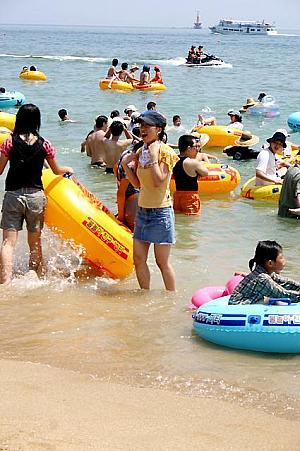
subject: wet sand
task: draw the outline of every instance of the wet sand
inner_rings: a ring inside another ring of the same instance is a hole
[[[243,408],[232,403],[210,399],[186,397],[175,393],[152,389],[139,388],[100,382],[87,375],[53,368],[43,365],[10,361],[0,361],[0,450],[16,451],[119,450],[190,450],[194,449],[213,450],[299,450],[300,446],[299,422],[282,419],[254,409]]]

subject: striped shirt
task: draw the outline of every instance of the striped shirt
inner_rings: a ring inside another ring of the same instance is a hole
[[[264,303],[264,297],[285,298],[290,298],[292,302],[300,302],[300,283],[287,278],[281,277],[277,273],[268,274],[264,268],[258,265],[257,265],[254,270],[249,273],[236,287],[231,295],[228,304],[251,304]]]

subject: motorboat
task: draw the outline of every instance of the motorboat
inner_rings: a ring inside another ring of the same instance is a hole
[[[233,34],[237,35],[241,34],[256,35],[277,35],[277,30],[274,24],[267,23],[264,20],[260,21],[245,21],[229,19],[221,19],[218,24],[209,28],[212,33],[217,34]]]

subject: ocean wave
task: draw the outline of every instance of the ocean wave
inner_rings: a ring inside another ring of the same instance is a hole
[[[110,59],[108,58],[94,57],[82,56],[64,55],[66,56],[56,55],[33,55],[28,54],[24,55],[6,54],[0,54],[0,57],[20,58],[25,59],[25,58],[36,59],[44,59],[56,61],[81,61],[94,63],[97,62],[110,62]]]

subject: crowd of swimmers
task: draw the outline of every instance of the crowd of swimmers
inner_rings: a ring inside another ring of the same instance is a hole
[[[148,289],[150,285],[150,274],[147,262],[150,243],[154,245],[155,257],[167,290],[175,290],[175,275],[169,259],[171,246],[175,241],[175,233],[173,212],[189,215],[200,215],[201,205],[198,189],[198,178],[208,176],[209,172],[206,165],[214,157],[201,150],[207,142],[207,135],[193,132],[180,133],[177,145],[167,145],[167,119],[157,110],[155,102],[150,102],[143,113],[139,113],[134,105],[130,105],[124,109],[125,116],[114,110],[109,117],[103,115],[96,118],[95,129],[87,138],[83,144],[83,148],[91,158],[91,163],[105,168],[106,172],[114,174],[117,181],[117,193],[118,219],[128,226],[134,233],[134,260],[138,282],[141,288]],[[288,161],[274,158],[276,154],[282,153],[286,146],[287,134],[284,130],[277,130],[267,141],[258,160],[256,172],[256,177],[263,183],[283,183],[278,212],[279,216],[296,217],[300,215],[300,169]],[[277,243],[262,242],[258,246],[256,264],[250,267],[254,272],[245,280],[262,279],[261,287],[265,284],[264,295],[275,293],[285,293],[295,287],[294,299],[300,300],[299,284],[292,282],[285,286],[279,276],[273,275],[273,269],[278,266],[278,271],[282,269],[282,250]],[[244,283],[232,298],[231,303],[263,302],[265,298],[258,294],[249,300]],[[279,166],[287,168],[285,179],[269,176],[270,164],[274,160],[275,172]],[[181,117],[175,114],[172,127],[182,128]],[[172,200],[169,186],[171,177],[174,177],[175,189]],[[272,257],[266,260],[264,255],[258,256],[262,246],[262,253]],[[267,252],[270,247],[277,249],[273,253]],[[120,138],[124,132],[125,139]],[[176,146],[178,152],[173,151]]]
[[[94,127],[82,144],[82,149],[91,159],[91,164],[105,169],[106,174],[115,174],[117,185],[118,218],[132,230],[134,242],[133,250],[134,262],[139,286],[144,289],[150,289],[150,273],[148,265],[149,245],[154,244],[155,259],[167,290],[175,290],[175,275],[170,260],[171,245],[175,243],[175,225],[174,212],[190,215],[200,215],[201,205],[198,190],[198,176],[208,176],[207,164],[214,157],[201,150],[207,142],[207,135],[193,132],[180,133],[177,145],[167,145],[167,118],[158,111],[156,102],[149,102],[141,114],[134,105],[128,105],[124,110],[124,116],[114,109],[109,116],[101,115],[96,118]],[[73,168],[59,166],[55,157],[55,150],[51,143],[39,135],[41,116],[38,107],[32,104],[25,104],[18,110],[14,132],[1,146],[0,169],[1,175],[9,162],[9,168],[6,179],[1,224],[3,231],[3,241],[0,252],[0,283],[7,283],[12,279],[13,257],[18,234],[24,221],[27,225],[30,254],[29,267],[39,274],[43,273],[41,239],[46,200],[41,179],[42,170],[44,161],[55,174],[72,173]],[[286,130],[278,129],[267,141],[257,160],[256,177],[260,184],[283,184],[279,204],[278,216],[300,217],[300,169],[289,160],[278,159],[288,144]],[[263,247],[263,257],[259,254],[261,245],[257,250],[255,261],[257,270],[248,279],[263,279],[262,284],[271,274],[272,282],[268,279],[269,286],[274,289],[274,281],[278,293],[286,292],[277,287],[282,282],[272,274],[283,267],[282,248],[273,242]],[[247,296],[247,285],[242,285],[231,302],[244,303],[242,292]],[[174,115],[172,128],[182,128],[180,115]],[[173,200],[170,194],[170,178],[174,177],[175,189]],[[67,111],[63,108],[58,112],[62,122],[68,116]],[[294,284],[296,294],[293,299],[299,300],[299,286]],[[287,171],[284,180],[277,170],[283,168]],[[256,302],[263,302],[262,296],[253,296]],[[266,247],[274,249],[268,253]],[[173,149],[178,146],[178,153]],[[35,156],[31,157],[31,149]]]
[[[121,63],[121,67],[122,68],[118,69],[119,62],[118,59],[114,58],[108,70],[106,78],[112,80],[117,80],[132,84],[133,85],[148,85],[151,83],[157,83],[164,84],[161,71],[160,66],[156,65],[154,67],[154,74],[151,75],[151,68],[149,64],[144,64],[138,78],[137,74],[139,67],[135,64],[131,64],[130,69],[128,63],[126,62]]]

